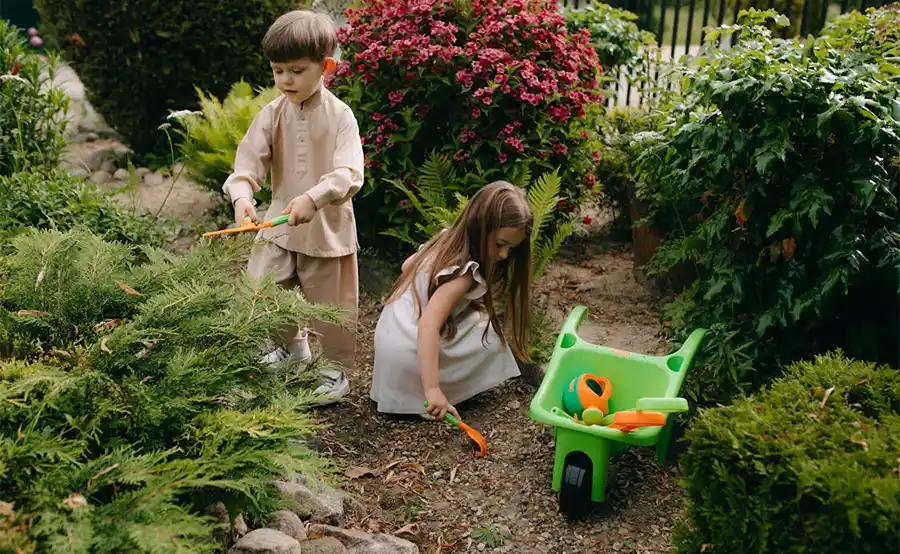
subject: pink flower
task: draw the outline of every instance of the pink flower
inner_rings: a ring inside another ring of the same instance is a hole
[[[29,42],[31,46],[37,48],[42,46],[43,42],[41,38],[39,36],[35,35],[30,38]]]
[[[520,153],[524,153],[524,147],[520,139],[511,136],[506,138],[504,142]]]
[[[592,223],[593,219],[589,216],[585,216],[583,219],[583,224],[584,222],[585,227],[590,227]]]
[[[506,164],[508,158],[506,153],[500,152],[498,156],[498,159],[501,164]]]
[[[473,108],[471,114],[473,119],[476,119],[480,117],[481,113],[480,109],[476,108]]]
[[[391,107],[394,107],[401,103],[406,92],[405,90],[395,90],[388,93],[388,97]]]
[[[562,144],[555,144],[552,149],[554,154],[560,155],[564,155],[568,153],[568,148],[566,145]]]
[[[31,27],[27,29],[27,33],[29,37],[39,36],[37,35],[39,34],[37,29],[33,27]]]

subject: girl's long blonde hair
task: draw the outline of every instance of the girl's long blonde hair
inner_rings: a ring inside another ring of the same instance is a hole
[[[479,263],[481,274],[487,282],[487,289],[480,307],[488,314],[491,326],[502,340],[507,343],[521,361],[530,361],[525,348],[530,327],[532,258],[530,239],[533,223],[533,217],[524,191],[508,182],[496,181],[482,188],[474,195],[452,227],[430,239],[420,250],[410,267],[394,285],[385,303],[395,301],[412,285],[420,318],[423,310],[423,304],[414,282],[423,264],[430,263],[428,294],[429,300],[440,284],[435,280],[439,271],[450,266],[461,266],[470,260]],[[489,255],[491,242],[496,231],[503,228],[513,228],[523,231],[525,238],[522,243],[511,250],[506,260],[495,264]],[[504,333],[496,313],[494,300],[502,297],[506,299],[504,317],[510,333]],[[452,314],[442,329],[442,337],[451,338],[456,334],[456,325]],[[487,327],[482,339],[487,339]]]

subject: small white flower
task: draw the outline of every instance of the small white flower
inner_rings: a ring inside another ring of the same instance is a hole
[[[177,120],[187,117],[192,116],[198,116],[203,114],[199,111],[185,110],[178,110],[170,113],[166,118],[170,120],[174,119]]]
[[[2,74],[4,75],[0,75],[0,82],[15,81],[23,83],[29,86],[30,82],[18,75]]]

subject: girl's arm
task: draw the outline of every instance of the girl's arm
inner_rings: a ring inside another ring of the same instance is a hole
[[[450,405],[440,389],[438,369],[440,346],[440,331],[450,314],[453,307],[473,285],[474,280],[470,272],[438,287],[428,302],[419,321],[417,343],[419,372],[428,405],[427,412],[441,420],[448,410],[459,418],[457,411]]]

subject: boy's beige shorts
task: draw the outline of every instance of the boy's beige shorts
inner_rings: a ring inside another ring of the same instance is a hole
[[[338,326],[316,322],[312,329],[318,333],[324,356],[348,368],[355,366],[356,341],[355,332],[357,320],[359,285],[357,253],[340,257],[330,258],[313,257],[287,250],[269,242],[260,241],[253,246],[248,264],[248,272],[257,280],[267,272],[272,272],[278,285],[287,288],[299,287],[311,303],[326,303],[340,306],[346,310],[347,330]],[[296,336],[299,329],[287,330],[285,338],[289,340]]]

